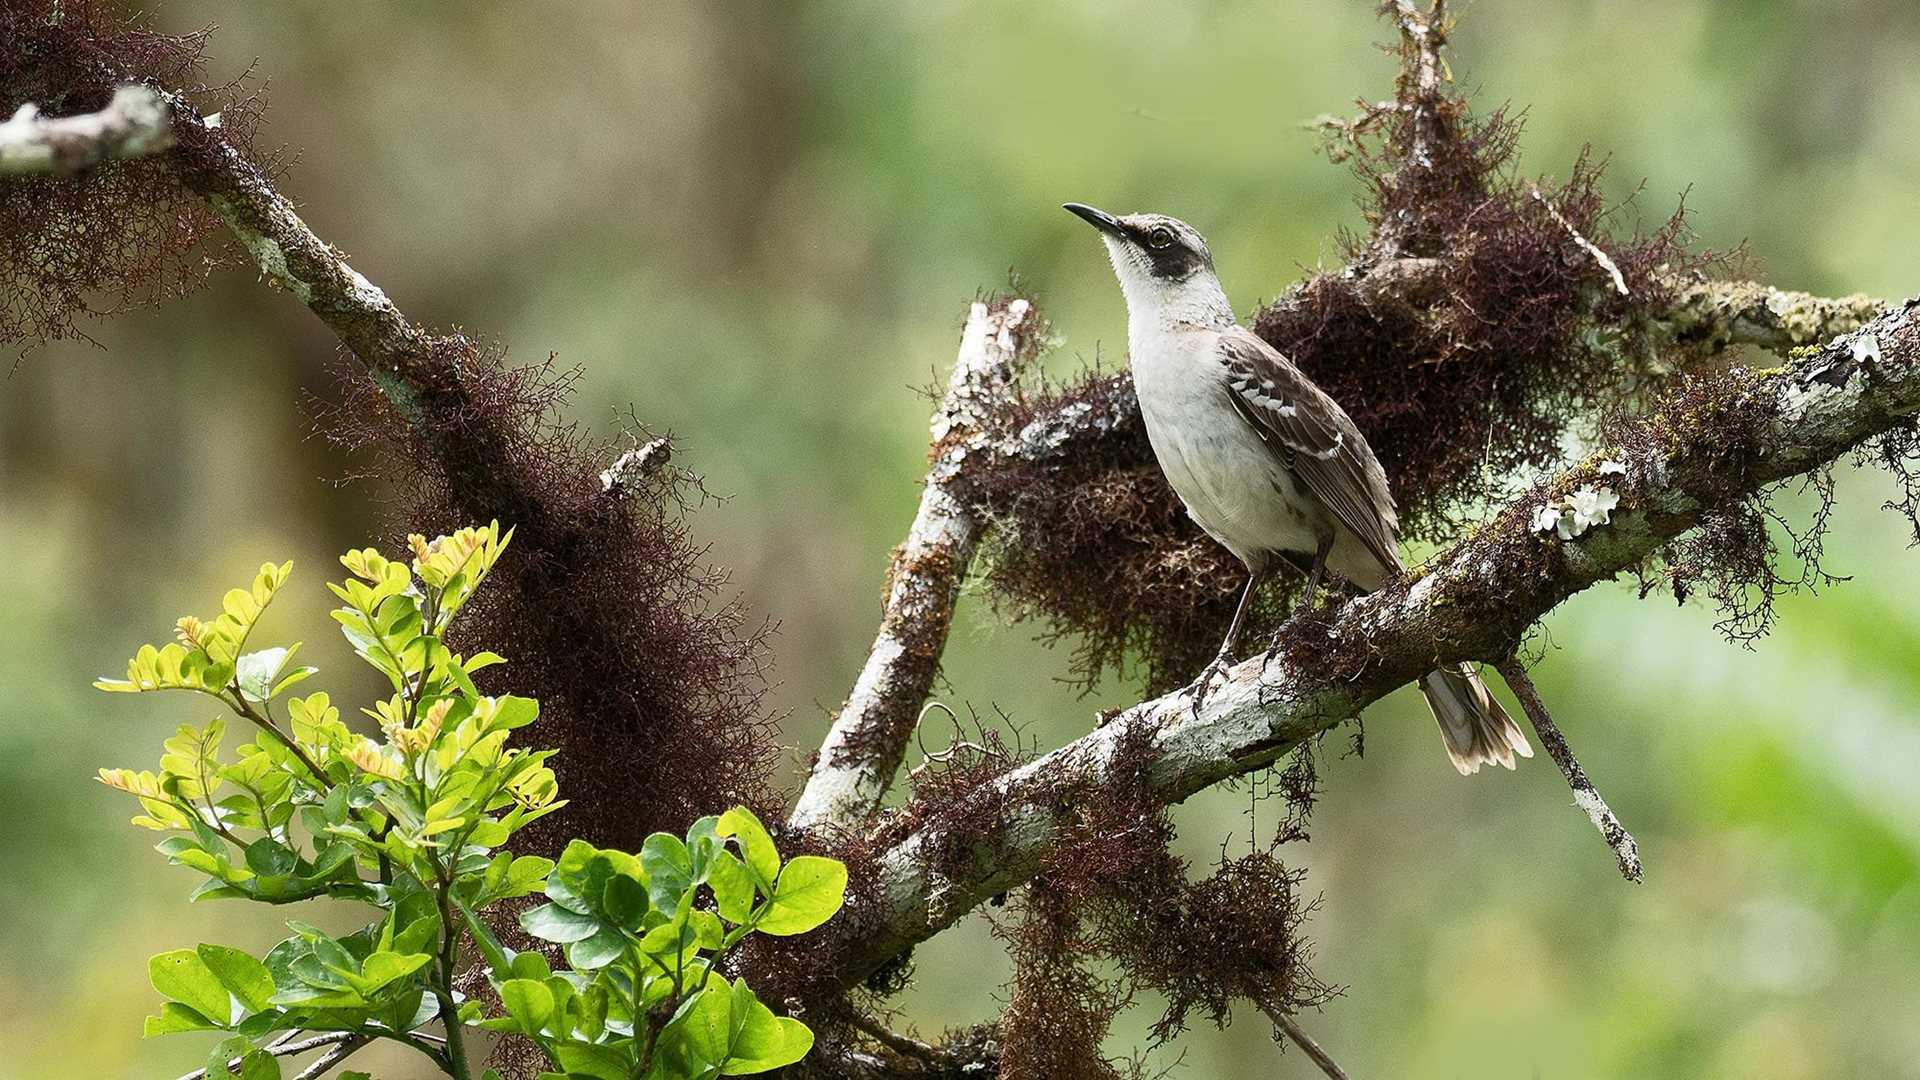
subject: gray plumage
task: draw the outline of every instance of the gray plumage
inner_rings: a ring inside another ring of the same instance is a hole
[[[1325,567],[1360,590],[1371,591],[1402,571],[1394,499],[1377,457],[1345,410],[1272,346],[1236,323],[1203,239],[1189,225],[1161,215],[1112,216],[1074,203],[1066,207],[1101,231],[1128,304],[1129,361],[1150,440],[1166,477],[1197,524],[1246,564],[1250,578],[1216,664],[1229,660],[1255,586],[1278,561],[1312,566],[1305,605]],[[1532,748],[1469,665],[1433,671],[1419,681],[1455,767],[1464,775],[1491,761],[1512,769],[1515,754],[1530,758]]]

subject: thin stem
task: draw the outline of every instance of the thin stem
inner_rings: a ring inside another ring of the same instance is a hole
[[[442,874],[435,896],[442,927],[442,938],[437,971],[438,981],[434,989],[447,1042],[448,1073],[460,1080],[469,1080],[470,1074],[464,1050],[464,1035],[454,1002],[452,982],[458,936],[449,901],[450,879]],[[436,864],[436,874],[441,872]]]
[[[294,1080],[316,1080],[338,1064],[373,1040],[373,1036],[360,1033],[347,1033],[349,1037],[324,1054],[295,1076]]]
[[[848,1017],[850,1025],[894,1052],[936,1065],[951,1064],[952,1056],[941,1048],[893,1031],[876,1021],[856,1011],[851,1011]]]
[[[1575,802],[1588,816],[1615,854],[1620,871],[1626,879],[1638,883],[1644,878],[1636,841],[1620,822],[1597,790],[1572,751],[1517,657],[1510,654],[1495,666],[1521,703],[1542,743],[1563,774],[1573,793]]]
[[[1291,1015],[1271,1006],[1260,1004],[1261,1011],[1283,1032],[1332,1080],[1349,1080],[1348,1075],[1318,1043],[1304,1029]]]
[[[314,762],[299,744],[270,721],[255,710],[236,685],[228,687],[232,696],[229,703],[235,712],[269,734],[296,757],[311,773],[322,790],[330,790],[332,785],[318,765]]]

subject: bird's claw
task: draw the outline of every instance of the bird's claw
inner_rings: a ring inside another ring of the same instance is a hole
[[[1194,717],[1198,719],[1201,708],[1213,689],[1216,681],[1226,681],[1233,659],[1223,652],[1209,663],[1192,685],[1192,708]]]

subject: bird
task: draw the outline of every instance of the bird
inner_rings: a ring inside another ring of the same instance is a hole
[[[1307,611],[1328,569],[1362,592],[1372,592],[1403,572],[1396,505],[1378,457],[1347,412],[1281,352],[1238,323],[1217,275],[1209,247],[1199,232],[1183,221],[1154,212],[1116,216],[1084,204],[1067,202],[1063,207],[1100,231],[1128,309],[1128,360],[1149,439],[1160,468],[1196,524],[1242,562],[1249,574],[1218,655],[1196,682],[1195,709],[1213,679],[1228,669],[1257,587],[1278,565],[1306,566],[1307,584],[1298,611]],[[1439,725],[1450,761],[1463,776],[1491,762],[1512,770],[1515,756],[1532,757],[1528,741],[1469,663],[1440,666],[1418,682]]]

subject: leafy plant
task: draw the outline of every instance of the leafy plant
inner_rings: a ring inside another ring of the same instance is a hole
[[[743,981],[722,974],[726,953],[750,933],[801,934],[826,922],[843,903],[847,870],[838,861],[806,855],[783,862],[767,829],[744,807],[695,822],[684,838],[656,832],[636,855],[573,841],[557,861],[502,850],[516,830],[563,807],[544,751],[507,745],[539,713],[533,699],[480,694],[472,675],[504,659],[491,653],[457,654],[444,643],[448,626],[481,586],[512,538],[495,524],[429,540],[413,535],[410,561],[390,560],[371,547],[344,555],[349,579],[328,585],[344,605],[331,613],[360,657],[387,677],[393,692],[362,710],[384,738],[355,733],[326,693],[286,696],[316,669],[291,665],[299,644],[246,651],[256,625],[291,573],[292,563],[263,565],[249,588],[228,591],[214,619],[181,618],[173,644],[143,646],[129,662],[126,678],[96,681],[107,692],[184,691],[212,697],[255,731],[225,759],[226,717],[177,729],[155,771],[100,769],[99,780],[138,799],[137,826],[172,833],[157,850],[204,878],[190,899],[244,898],[275,905],[328,897],[372,906],[375,919],[340,937],[303,922],[262,958],[212,943],[151,958],[149,979],[166,1000],[145,1032],[224,1031],[209,1060],[209,1077],[279,1078],[280,1057],[325,1044],[333,1061],[375,1038],[407,1043],[450,1076],[469,1078],[464,1027],[520,1034],[542,1048],[559,1079],[688,1080],[761,1072],[800,1060],[813,1045],[804,1023],[774,1014]],[[558,971],[544,952],[506,949],[477,915],[500,901],[536,894],[548,901],[522,914],[521,925],[568,963]],[[502,1007],[494,1014],[456,988],[462,944],[471,937]],[[308,1033],[339,1033],[332,1042],[300,1037]]]

